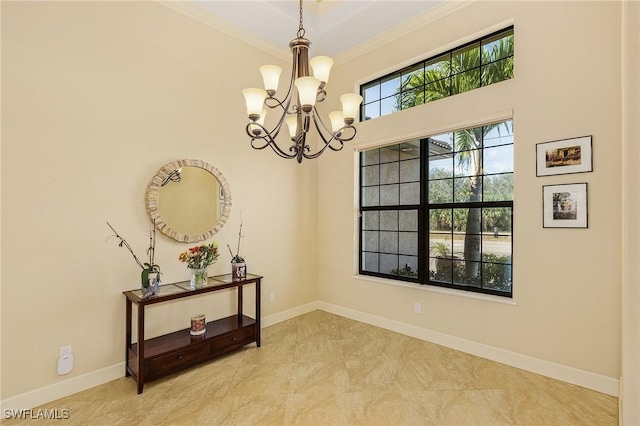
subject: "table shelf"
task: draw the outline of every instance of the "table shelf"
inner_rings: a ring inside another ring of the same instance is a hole
[[[260,348],[260,296],[261,276],[248,274],[246,278],[241,280],[234,280],[231,274],[209,277],[207,284],[191,289],[188,281],[160,286],[158,295],[150,297],[143,297],[141,290],[132,290],[123,292],[126,298],[126,376],[132,376],[137,382],[138,394],[142,393],[145,383],[238,349],[253,342]],[[167,301],[204,295],[226,289],[236,289],[238,297],[237,314],[207,322],[205,334],[198,336],[192,336],[189,329],[180,330],[145,340],[144,335],[144,313],[147,306],[162,303]],[[243,314],[243,287],[255,283],[256,317],[252,318]],[[132,342],[132,307],[135,303],[137,307],[137,330],[138,342]]]

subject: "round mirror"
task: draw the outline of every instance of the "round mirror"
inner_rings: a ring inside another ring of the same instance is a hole
[[[150,219],[161,233],[177,241],[190,243],[202,241],[211,237],[219,230],[229,218],[231,206],[231,197],[229,184],[218,169],[201,160],[186,159],[172,162],[161,167],[153,177],[148,186],[145,200],[148,215]]]

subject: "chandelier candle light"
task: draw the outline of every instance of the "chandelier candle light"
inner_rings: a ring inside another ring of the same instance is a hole
[[[325,55],[308,59],[311,42],[304,37],[305,31],[303,24],[303,1],[300,0],[299,28],[296,37],[289,44],[293,57],[291,76],[286,95],[282,101],[275,97],[282,68],[274,65],[266,65],[259,68],[263,78],[265,89],[249,88],[243,90],[250,122],[246,127],[246,132],[251,138],[251,145],[255,150],[270,147],[281,157],[287,159],[296,159],[300,164],[304,158],[313,159],[318,157],[328,148],[334,151],[342,150],[345,142],[352,140],[357,132],[353,124],[363,98],[356,93],[343,94],[340,98],[343,110],[328,113],[331,124],[331,130],[327,127],[318,114],[315,103],[324,101],[327,94],[325,90],[333,60]],[[306,136],[310,129],[312,121],[321,139],[322,143],[316,152],[311,153],[311,148],[306,142]],[[290,139],[294,144],[289,147],[288,152],[279,147],[275,140],[286,122],[289,131]],[[269,130],[263,125],[267,112],[266,108],[273,109],[282,108],[281,115],[273,129]],[[313,76],[309,76],[309,65],[313,72]]]

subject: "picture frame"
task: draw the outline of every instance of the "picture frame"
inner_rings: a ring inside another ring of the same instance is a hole
[[[538,177],[542,176],[589,172],[592,172],[592,135],[579,137],[536,144],[536,174]]]
[[[588,228],[588,200],[587,183],[575,183],[571,184],[565,184],[547,185],[543,186],[543,228]]]

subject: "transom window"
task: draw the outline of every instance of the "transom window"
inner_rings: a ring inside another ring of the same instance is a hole
[[[362,85],[360,90],[364,99],[360,116],[363,121],[464,92],[512,78],[514,67],[514,41],[513,26],[505,29],[387,75]]]
[[[360,274],[370,275],[512,297],[513,140],[512,120],[430,136],[419,140],[364,151],[360,155]]]

